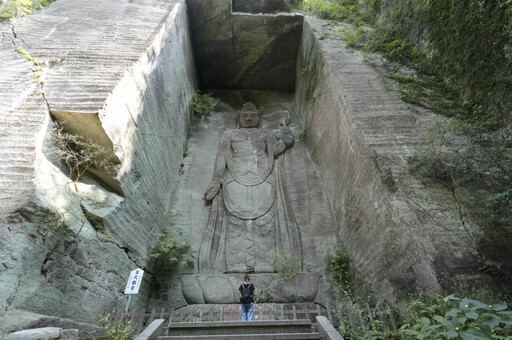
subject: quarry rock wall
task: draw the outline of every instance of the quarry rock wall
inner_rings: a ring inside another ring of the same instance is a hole
[[[280,90],[293,91],[295,86],[296,57],[300,41],[303,16],[297,13],[270,15],[232,12],[231,0],[187,0],[190,12],[193,47],[199,79],[200,87],[206,89],[241,89]]]
[[[8,62],[2,76],[11,91],[2,92],[3,116],[2,152],[14,156],[1,163],[10,170],[1,174],[2,191],[10,195],[2,198],[0,268],[0,330],[9,331],[56,321],[38,315],[45,314],[96,324],[98,312],[113,308],[123,309],[128,298],[122,294],[130,271],[138,267],[146,270],[140,293],[132,300],[132,308],[145,308],[153,280],[147,263],[157,235],[163,226],[172,191],[176,185],[192,112],[191,103],[196,86],[185,1],[72,1],[62,0],[31,16],[18,20],[12,30],[6,22],[4,29],[13,33],[1,45],[2,58]],[[59,166],[52,148],[50,117],[64,122],[67,130],[90,138],[108,149],[118,164],[113,173],[84,177],[76,191],[64,168]],[[34,64],[15,51],[21,46],[41,64],[41,81],[35,81],[33,74]],[[15,152],[25,152],[22,158]]]
[[[433,126],[445,119],[433,113],[403,102],[395,92],[393,83],[386,78],[382,62],[368,62],[361,53],[350,49],[334,37],[317,18],[306,17],[297,73],[296,104],[298,111],[304,114],[308,148],[323,177],[328,196],[338,224],[338,238],[350,256],[352,269],[361,280],[380,296],[392,301],[404,301],[409,293],[422,291],[439,292],[453,292],[466,289],[472,285],[488,284],[493,280],[479,269],[481,258],[478,248],[481,235],[480,227],[465,214],[453,192],[441,184],[414,178],[408,171],[408,156],[421,144],[424,137]],[[320,40],[317,35],[323,34],[327,38]]]
[[[115,307],[122,310],[127,300],[123,293],[129,272],[138,267],[147,270],[138,296],[132,301],[132,308],[186,304],[182,283],[214,282],[208,287],[219,288],[218,274],[200,273],[196,264],[178,272],[156,273],[148,266],[151,250],[171,211],[195,250],[200,246],[209,209],[203,191],[210,179],[218,143],[223,130],[236,127],[236,109],[225,103],[224,117],[216,113],[198,118],[191,126],[193,97],[198,77],[203,88],[295,90],[295,106],[288,100],[257,103],[271,129],[277,129],[282,112],[290,112],[296,144],[289,152],[291,169],[288,176],[304,248],[303,270],[320,277],[326,249],[339,240],[348,253],[357,279],[388,301],[401,302],[411,293],[425,288],[430,292],[449,292],[472,285],[494,283],[478,269],[483,258],[478,247],[484,231],[464,211],[453,192],[440,184],[422,181],[408,174],[407,159],[429,129],[444,118],[401,101],[379,67],[365,61],[364,56],[325,34],[321,40],[317,37],[325,28],[319,20],[297,14],[271,15],[232,13],[230,0],[183,0],[87,1],[59,0],[44,10],[11,24],[2,22],[3,38],[0,45],[0,238],[0,332],[56,323],[56,319],[41,316],[50,313],[71,328],[74,319],[96,324],[98,311]],[[67,131],[91,138],[106,149],[116,165],[113,172],[94,171],[75,186],[54,153],[51,120],[63,121]],[[280,295],[278,301],[326,299],[325,281],[306,297],[292,293]],[[224,301],[218,291],[195,289],[190,301]],[[276,2],[254,0],[252,12],[258,12],[257,7]],[[264,287],[270,276],[262,274],[257,287]],[[236,276],[228,293],[238,285]],[[282,284],[278,281],[271,288],[277,291]],[[23,50],[38,61],[22,56]]]

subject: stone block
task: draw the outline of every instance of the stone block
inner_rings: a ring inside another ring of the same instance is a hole
[[[44,340],[49,338],[53,338],[58,339],[60,336],[62,328],[52,327],[44,327],[46,328],[41,328],[25,330],[20,331],[9,334],[5,337],[5,340]]]

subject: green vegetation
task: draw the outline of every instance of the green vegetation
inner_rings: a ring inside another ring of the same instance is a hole
[[[201,91],[197,90],[194,95],[192,101],[193,107],[195,114],[199,115],[200,116],[205,114],[213,110],[214,97],[213,99],[212,94],[213,93],[206,93],[202,94]]]
[[[305,96],[308,101],[312,99],[316,88],[320,79],[319,74],[320,76],[320,70],[323,65],[323,61],[322,57],[321,52],[317,50],[317,51],[313,52],[309,66],[302,69],[301,73],[307,75],[307,84]]]
[[[76,196],[72,194],[66,197],[66,201],[72,202],[77,201],[78,205],[73,204],[71,203],[62,207],[53,207],[53,209],[46,218],[41,230],[42,234],[49,237],[58,234],[62,236],[62,232],[69,231],[68,226],[78,226],[78,231],[75,232],[71,242],[75,242],[88,221],[98,234],[110,236],[110,232],[105,227],[103,218],[99,217],[93,213],[97,210],[108,206],[109,202],[108,197],[102,200],[77,194]],[[89,207],[90,211],[85,208],[85,204]]]
[[[354,16],[359,10],[359,4],[357,0],[348,0],[332,1],[334,2],[323,0],[305,0],[299,2],[298,7],[303,10],[312,12],[319,17],[323,19],[339,20],[343,20],[348,19]]]
[[[349,271],[349,257],[347,251],[346,253],[338,242],[331,247],[327,248],[326,251],[329,254],[326,261],[326,269],[330,283],[338,287],[342,288],[342,291],[346,293],[345,295],[351,295]]]
[[[405,77],[394,74],[388,76],[400,85],[400,98],[405,102],[422,107],[449,118],[446,123],[438,123],[427,135],[422,146],[411,155],[409,170],[416,174],[442,183],[453,191],[460,204],[478,220],[493,225],[510,223],[512,199],[512,167],[511,162],[512,146],[510,132],[499,130],[510,122],[512,109],[512,14],[512,0],[483,1],[405,0],[393,1],[371,0],[298,0],[294,3],[300,9],[331,21],[329,26],[343,20],[342,35],[348,46],[360,48],[367,52],[379,52],[388,58],[394,65],[393,71],[405,65],[416,70],[418,75],[413,77]],[[396,187],[396,181],[388,171],[377,164],[383,182],[392,192]],[[307,87],[306,98],[311,97],[311,87]],[[484,202],[483,206],[476,197],[476,193]]]
[[[171,217],[169,217],[167,223],[162,232],[157,237],[157,243],[153,249],[151,257],[153,261],[155,261],[157,265],[171,264],[177,264],[180,266],[186,266],[192,264],[194,260],[194,256],[191,253],[191,249],[190,240],[183,236],[183,230],[180,228],[175,226],[175,223]]]
[[[297,140],[305,140],[307,137],[307,130],[305,129],[303,129],[299,134],[297,138],[299,139]]]
[[[427,177],[440,182],[452,190],[459,189],[479,189],[485,192],[486,222],[492,224],[506,223],[512,199],[512,138],[504,136],[494,136],[483,130],[475,130],[474,126],[456,119],[450,119],[445,123],[439,123],[431,130],[427,134],[422,146],[413,153],[409,160],[409,169],[420,176]],[[464,131],[469,129],[473,130],[469,134],[461,135]],[[469,140],[460,141],[461,137]]]
[[[436,339],[440,338],[455,339],[505,339],[512,335],[512,311],[508,310],[508,304],[502,303],[489,305],[473,299],[460,299],[451,295],[446,297],[438,296],[423,300],[414,300],[408,304],[404,325],[400,329],[400,333],[405,334],[415,339]]]
[[[359,46],[368,51],[378,51],[393,61],[407,64],[415,67],[421,72],[435,76],[435,83],[426,85],[432,85],[446,91],[450,97],[456,96],[463,109],[451,114],[472,123],[489,128],[497,128],[503,119],[508,119],[512,108],[512,57],[512,0],[483,1],[407,0],[394,1],[369,0],[303,0],[295,2],[298,8],[316,15],[321,18],[349,22],[355,26],[355,31],[348,34],[347,40],[350,46]],[[417,104],[413,96],[402,96],[405,100]]]
[[[110,313],[105,315],[100,315],[99,325],[104,329],[105,333],[106,339],[111,340],[128,340],[133,339],[133,333],[136,331],[135,326],[132,325],[130,320],[126,320],[122,319],[118,321],[112,321]]]
[[[338,308],[334,308],[338,318],[344,321],[339,330],[345,339],[398,339],[402,340],[417,339],[465,339],[469,340],[482,339],[510,339],[512,335],[512,311],[505,302],[488,304],[477,300],[467,298],[461,299],[453,295],[445,297],[440,296],[412,298],[405,309],[393,312],[393,316],[399,327],[397,331],[388,331],[378,316],[378,310],[382,310],[384,305],[382,301],[375,302],[371,296],[364,298],[357,296],[351,286],[353,276],[350,271],[350,258],[338,243],[327,250],[332,254],[327,258],[326,269],[334,302]],[[389,309],[382,316],[384,321],[390,318]],[[370,305],[376,308],[364,307]]]
[[[391,191],[394,192],[398,190],[397,183],[397,182],[394,176],[393,177],[392,169],[388,167],[382,167],[382,166],[379,161],[377,156],[375,156],[374,161],[376,167],[380,175],[382,183]]]
[[[39,9],[46,7],[50,4],[56,0],[0,0],[0,20],[4,20],[15,19],[24,16],[28,15]]]
[[[50,150],[57,158],[61,162],[68,168],[71,179],[72,178],[75,189],[78,192],[77,184],[83,176],[88,170],[93,168],[108,173],[114,171],[116,164],[112,158],[113,153],[102,146],[96,143],[89,138],[66,132],[63,123],[55,122],[52,132],[52,136],[54,147]]]
[[[393,75],[388,75],[389,78],[399,83],[401,88],[400,96],[402,100],[408,103],[423,107],[437,113],[447,117],[460,117],[465,115],[466,113],[463,103],[454,90],[448,87],[441,77],[425,76],[418,78],[408,77]]]
[[[512,1],[508,0],[485,1],[481,0],[449,2],[441,0],[430,0],[428,4],[426,14],[424,18],[428,28],[428,36],[432,54],[430,60],[435,72],[444,75],[447,82],[459,93],[468,109],[468,114],[465,118],[476,124],[495,128],[495,124],[510,114],[512,106],[512,99],[510,95],[512,88]]]
[[[40,62],[29,54],[23,47],[18,47],[17,51],[23,56],[24,56],[27,61],[32,62],[33,66],[32,68],[33,74],[34,77],[39,84],[44,84],[44,82],[42,79],[42,71],[43,71],[42,67],[42,63]]]
[[[287,249],[283,249],[278,253],[274,253],[275,267],[279,278],[288,279],[293,279],[299,272],[301,268],[301,262],[302,262],[301,258],[289,255],[291,254]]]

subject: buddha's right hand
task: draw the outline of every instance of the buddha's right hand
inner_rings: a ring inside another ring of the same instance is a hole
[[[205,192],[206,200],[211,200],[216,196],[220,189],[221,185],[220,181],[216,179],[215,179],[211,181],[207,188]]]

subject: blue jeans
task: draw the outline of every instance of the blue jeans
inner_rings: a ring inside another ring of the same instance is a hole
[[[252,303],[245,304],[241,304],[242,320],[243,321],[253,321],[254,319],[254,302],[250,302]]]

